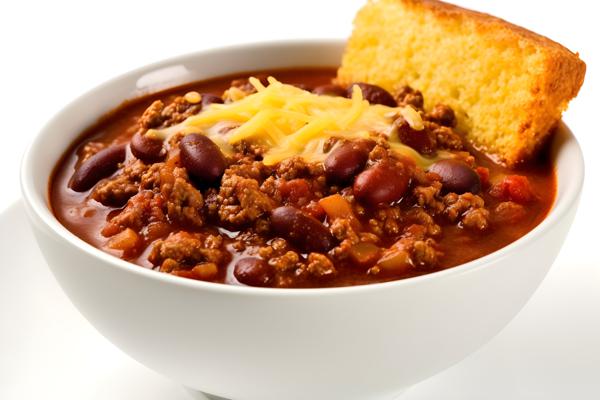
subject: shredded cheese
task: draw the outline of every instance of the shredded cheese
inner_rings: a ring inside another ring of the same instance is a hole
[[[224,104],[212,104],[200,113],[190,117],[180,124],[157,131],[165,139],[176,133],[203,133],[212,139],[227,154],[231,153],[233,145],[242,141],[247,141],[265,146],[267,150],[263,155],[263,162],[267,165],[272,165],[292,156],[300,156],[309,161],[322,161],[327,155],[323,150],[324,143],[332,136],[350,139],[369,137],[370,133],[381,133],[390,137],[391,149],[411,158],[420,165],[427,166],[436,160],[423,157],[411,148],[399,142],[392,133],[394,116],[402,115],[415,130],[423,130],[423,122],[418,112],[411,107],[392,107],[376,104],[371,104],[363,98],[360,88],[355,85],[350,99],[332,96],[320,96],[291,85],[281,83],[272,77],[268,77],[268,85],[263,85],[258,79],[251,77],[248,82],[256,88],[256,93],[244,96],[234,91],[231,102]]]

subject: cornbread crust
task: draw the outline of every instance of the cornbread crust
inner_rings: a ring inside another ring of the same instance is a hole
[[[437,103],[447,104],[457,112],[460,130],[478,147],[502,162],[512,166],[530,159],[549,134],[572,98],[576,96],[583,82],[586,68],[585,64],[578,56],[554,41],[495,17],[434,0],[371,0],[358,13],[354,22],[354,30],[347,45],[337,77],[338,83],[344,85],[359,81],[380,85],[393,93],[405,84],[422,91],[428,102],[425,108],[430,109]]]

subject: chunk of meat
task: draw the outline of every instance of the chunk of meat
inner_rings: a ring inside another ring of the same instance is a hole
[[[456,119],[455,114],[452,108],[446,105],[442,104],[437,104],[431,111],[431,112],[427,114],[427,118],[432,121],[437,123],[443,126],[450,127],[454,127],[456,124]]]
[[[412,88],[409,86],[402,86],[395,94],[395,99],[398,105],[410,105],[418,109],[423,109],[424,104],[424,100],[423,96],[421,92]]]
[[[267,213],[277,206],[271,198],[261,191],[257,180],[241,177],[238,175],[229,175],[226,170],[225,176],[222,178],[222,182],[217,199],[218,207],[218,215],[221,221],[239,226],[253,222],[266,213]]]
[[[313,276],[320,278],[325,278],[330,277],[336,274],[336,270],[331,260],[326,256],[320,253],[313,253],[315,252],[309,254],[308,259],[308,263],[306,268],[309,273]]]
[[[507,202],[502,202],[495,207],[493,213],[493,218],[494,222],[500,223],[504,223],[513,224],[517,222],[526,216],[527,212],[524,206],[515,202],[509,201],[505,201]]]
[[[102,142],[96,142],[93,141],[86,143],[83,147],[79,152],[78,162],[81,163],[88,159],[95,154],[107,147],[107,144]]]
[[[369,274],[400,275],[406,274],[415,268],[431,268],[436,266],[442,254],[437,248],[437,244],[435,240],[427,237],[427,228],[419,225],[411,225],[405,229],[401,238],[388,249],[385,251],[375,267],[369,269]]]
[[[194,104],[190,103],[183,96],[178,96],[168,105],[162,110],[161,115],[163,121],[162,124],[165,127],[172,126],[184,121],[187,118],[200,112],[202,108],[202,103]]]
[[[170,104],[166,105],[160,100],[156,100],[147,108],[139,119],[138,124],[142,130],[161,128],[171,126],[180,123],[190,116],[196,114],[202,110],[202,104],[193,104],[189,102],[182,96],[177,96]]]
[[[156,100],[144,111],[138,122],[139,125],[142,130],[146,130],[152,128],[156,128],[162,125],[164,119],[162,115],[162,112],[164,108],[164,103],[160,100]]]
[[[161,271],[170,272],[179,269],[190,269],[201,263],[212,263],[218,265],[228,260],[228,253],[222,249],[223,241],[220,236],[202,234],[181,231],[170,234],[165,240],[158,240],[154,243],[148,259],[152,264],[161,268]]]
[[[161,174],[161,193],[166,200],[166,212],[170,219],[175,221],[195,227],[203,226],[202,208],[205,204],[201,193],[189,183],[184,168],[175,168],[172,173],[167,167]]]
[[[113,206],[122,206],[134,195],[139,192],[139,187],[142,177],[149,167],[140,160],[135,160],[125,166],[119,174],[112,178],[101,181],[95,187],[91,195],[92,198],[104,205]]]
[[[432,125],[428,122],[425,122],[426,129],[430,129],[434,136],[435,136],[438,148],[452,150],[462,150],[464,146],[462,138],[456,131],[449,127],[438,125]]]
[[[108,221],[108,222],[103,228],[101,232],[106,237],[112,236],[122,231],[127,228],[131,228],[136,232],[140,232],[143,227],[152,222],[166,220],[162,210],[162,198],[160,195],[148,190],[144,190],[131,197],[122,211]]]
[[[443,212],[446,217],[452,222],[460,221],[464,227],[477,229],[478,230],[485,230],[489,225],[489,211],[484,208],[484,200],[480,196],[470,193],[466,193],[459,195],[455,193],[450,193],[443,197],[445,208]]]
[[[444,205],[440,195],[442,187],[442,183],[439,181],[434,181],[428,186],[418,186],[414,187],[413,192],[416,202],[419,206],[427,209],[431,211],[435,214],[441,213],[444,209]]]

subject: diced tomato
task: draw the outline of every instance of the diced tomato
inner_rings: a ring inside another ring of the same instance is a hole
[[[324,221],[326,215],[325,211],[321,205],[316,201],[312,201],[301,209],[303,210],[303,211],[320,221]]]
[[[490,190],[491,195],[500,199],[513,201],[521,204],[525,204],[535,200],[536,197],[531,187],[531,185],[527,177],[519,175],[508,175],[500,182],[494,185]]]
[[[377,265],[379,267],[380,273],[388,275],[400,275],[412,270],[412,262],[409,253],[403,249],[393,247],[384,252],[383,256],[378,260]]]
[[[366,242],[359,242],[351,247],[349,252],[352,260],[361,266],[369,266],[374,264],[378,259],[382,250],[379,247],[372,243]]]
[[[319,200],[319,204],[324,210],[328,217],[332,220],[339,218],[345,218],[349,219],[352,225],[355,230],[359,231],[361,226],[352,209],[351,205],[345,198],[338,194],[334,194],[323,198]]]
[[[283,182],[279,187],[282,196],[287,199],[291,203],[296,204],[303,200],[303,198],[305,203],[311,196],[311,189],[309,183],[304,179],[295,179]]]
[[[137,246],[139,242],[139,236],[132,228],[128,228],[111,237],[107,244],[110,249],[121,250],[125,252],[129,252],[133,250]]]

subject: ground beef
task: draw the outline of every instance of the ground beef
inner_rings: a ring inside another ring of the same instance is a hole
[[[443,255],[434,239],[427,237],[427,227],[420,225],[414,224],[405,228],[401,237],[388,249],[384,253],[382,259],[393,257],[396,261],[391,265],[379,264],[369,269],[368,273],[375,275],[382,273],[390,273],[390,271],[395,271],[395,273],[406,273],[415,268],[424,269],[430,269],[436,266]]]
[[[339,242],[337,246],[330,250],[330,255],[337,261],[342,261],[348,258],[351,247],[359,243],[361,239],[355,229],[352,220],[345,218],[338,218],[331,222],[330,231]]]
[[[399,106],[407,105],[411,105],[417,109],[423,109],[424,103],[424,99],[421,91],[415,90],[409,86],[403,86],[397,92],[394,97]]]
[[[81,163],[85,161],[100,151],[107,147],[106,143],[92,141],[85,144],[82,148],[79,153],[78,162]]]
[[[277,167],[275,172],[277,177],[289,180],[300,178],[317,178],[322,177],[324,180],[324,171],[322,163],[309,163],[299,157],[291,157],[280,162]]]
[[[413,190],[413,195],[415,198],[415,202],[421,207],[425,208],[429,210],[434,214],[438,214],[442,212],[444,208],[444,204],[440,199],[440,195],[442,187],[442,183],[438,181],[434,181],[428,186],[416,186]]]
[[[465,227],[480,230],[485,230],[489,224],[489,211],[484,208],[484,201],[480,196],[470,193],[466,193],[459,195],[455,193],[450,193],[444,196],[444,203],[445,207],[443,214],[452,222],[460,221]]]
[[[167,106],[160,100],[156,100],[147,108],[139,119],[138,124],[143,132],[148,129],[155,129],[162,128],[174,125],[184,121],[188,117],[196,114],[200,111],[202,107],[201,103],[196,104],[192,104],[186,101],[184,97],[178,96]]]
[[[110,206],[121,206],[125,204],[129,198],[138,193],[142,177],[148,169],[148,166],[139,160],[135,160],[126,165],[115,177],[101,181],[94,188],[91,197],[102,204]]]
[[[276,204],[274,200],[261,191],[257,179],[245,178],[227,171],[222,179],[221,185],[216,200],[218,207],[218,216],[221,221],[236,226],[242,226],[255,221],[261,216],[275,208]]]
[[[379,236],[398,236],[401,232],[404,221],[403,213],[399,206],[386,206],[388,207],[383,207],[377,210],[374,215],[369,221],[369,225],[372,231]]]
[[[437,147],[442,149],[453,150],[462,150],[464,146],[462,137],[455,131],[450,127],[438,125],[438,124],[433,122],[425,121],[425,125],[426,129],[430,131],[436,139]]]
[[[390,148],[379,143],[370,151],[369,156],[369,158],[370,162],[374,163],[376,162],[385,161],[390,158],[389,149]]]
[[[163,201],[160,195],[148,190],[145,190],[138,193],[129,199],[126,206],[117,214],[109,220],[102,230],[103,236],[112,236],[127,228],[130,228],[138,232],[145,226],[152,222],[165,220],[165,216],[162,210],[162,205]]]
[[[176,97],[171,103],[162,110],[161,115],[163,121],[162,125],[165,127],[175,125],[183,121],[190,116],[197,114],[202,108],[202,103],[192,104],[186,101],[184,97]]]
[[[164,108],[164,103],[160,100],[156,100],[146,109],[140,118],[138,122],[140,128],[144,131],[151,128],[157,128],[162,125],[164,119],[162,115],[162,112]]]
[[[440,125],[453,128],[456,124],[456,120],[454,111],[449,107],[445,105],[441,104],[437,104],[426,116],[427,119]]]
[[[511,224],[515,223],[524,218],[526,214],[526,210],[524,206],[515,202],[511,201],[502,202],[495,207],[493,213],[493,221],[497,223],[506,223]]]
[[[412,223],[417,224],[422,227],[427,235],[434,237],[439,236],[442,232],[441,226],[436,223],[432,215],[427,212],[427,211],[420,207],[414,207],[406,213],[406,220]]]
[[[302,265],[300,255],[296,252],[290,250],[280,256],[276,256],[269,259],[268,262],[269,265],[275,268],[276,271],[282,272],[304,267]]]
[[[332,276],[337,272],[332,262],[329,258],[322,254],[318,253],[310,253],[308,257],[308,263],[306,269],[310,274],[316,277],[320,278],[324,278]]]
[[[179,269],[190,269],[199,264],[208,262],[218,265],[228,260],[229,254],[222,248],[223,244],[222,237],[215,235],[204,235],[197,233],[193,233],[182,231],[170,234],[165,240],[159,240],[154,243],[148,259],[155,266],[160,267],[161,271],[169,272]]]
[[[166,167],[161,172],[161,180],[160,191],[165,200],[166,206],[166,212],[170,220],[184,224],[193,227],[201,227],[203,223],[202,209],[204,204],[203,195],[189,183],[187,175],[184,168],[176,168],[172,170]]]
[[[124,168],[122,177],[118,176],[114,180],[107,181],[106,186],[100,185],[97,192],[93,192],[93,197],[104,200],[104,193],[113,188],[118,190],[113,193],[124,197],[136,193],[128,201],[124,209],[109,221],[103,232],[109,236],[128,227],[138,231],[143,227],[153,222],[166,220],[192,228],[200,228],[203,224],[202,208],[204,204],[202,194],[189,183],[187,174],[183,168],[174,168],[168,163],[158,163],[147,169],[139,160],[130,165],[130,169]]]
[[[462,224],[464,227],[476,230],[483,231],[487,229],[489,225],[489,220],[490,214],[488,210],[484,208],[477,208],[473,209],[470,209],[465,212],[461,220]]]

